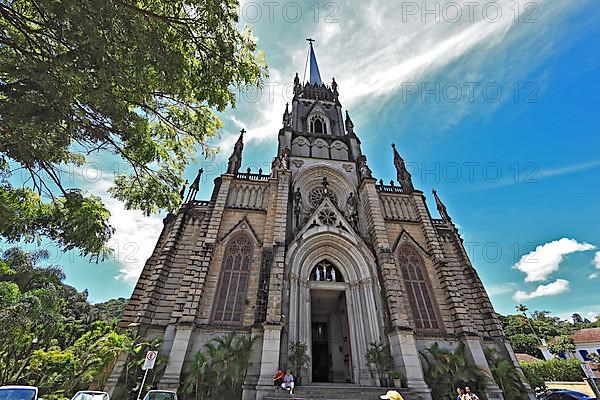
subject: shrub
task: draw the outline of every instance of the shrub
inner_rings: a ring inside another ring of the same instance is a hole
[[[552,381],[580,382],[584,380],[585,376],[580,366],[580,362],[576,359],[565,359],[556,358],[546,361],[538,361],[529,363],[525,362],[521,364],[525,376],[533,388],[540,389],[545,388],[545,381]]]

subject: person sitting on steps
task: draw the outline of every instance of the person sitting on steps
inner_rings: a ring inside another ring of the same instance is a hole
[[[275,389],[279,388],[282,384],[284,379],[285,374],[283,370],[279,369],[273,377],[273,381],[274,383]]]
[[[292,371],[288,369],[283,379],[283,383],[281,385],[282,389],[289,390],[290,395],[293,395],[294,385],[294,377],[291,372]]]

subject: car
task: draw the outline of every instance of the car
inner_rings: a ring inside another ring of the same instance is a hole
[[[73,396],[71,400],[110,400],[110,396],[106,392],[94,391],[79,391]]]
[[[544,397],[540,398],[543,400],[597,400],[593,397],[591,397],[586,394],[577,391],[569,390],[554,389],[551,391],[546,393]]]
[[[150,390],[145,396],[142,400],[178,400],[176,392],[163,390]]]
[[[42,400],[38,396],[38,388],[31,386],[20,386],[14,385],[12,386],[4,386],[0,387],[0,400]]]

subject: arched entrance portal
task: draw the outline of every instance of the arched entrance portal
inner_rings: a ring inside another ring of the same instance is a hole
[[[289,343],[300,341],[306,344],[312,363],[303,379],[307,382],[349,382],[369,385],[375,384],[364,358],[370,342],[382,342],[382,318],[380,292],[376,277],[375,260],[362,241],[354,235],[334,227],[317,227],[309,230],[291,244],[287,256],[287,261],[291,267],[289,314]]]
[[[311,308],[312,382],[352,383],[351,348],[347,309],[346,293],[347,287],[342,274],[330,260],[323,259],[314,267],[309,277],[310,299]]]

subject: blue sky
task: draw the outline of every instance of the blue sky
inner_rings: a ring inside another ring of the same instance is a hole
[[[411,169],[415,186],[425,192],[433,214],[437,215],[430,193],[435,186],[461,232],[473,261],[499,313],[512,313],[514,305],[522,301],[531,309],[548,310],[565,317],[576,311],[589,318],[600,313],[600,297],[596,291],[600,282],[600,186],[600,77],[600,2],[593,0],[551,0],[531,2],[483,1],[470,10],[462,3],[427,1],[426,7],[434,13],[423,14],[422,3],[354,0],[341,2],[241,2],[241,24],[249,24],[266,54],[270,72],[264,90],[239,96],[238,107],[220,114],[226,124],[219,140],[213,143],[222,150],[215,160],[196,160],[185,174],[192,180],[199,165],[207,169],[200,194],[205,199],[211,194],[213,179],[224,170],[224,162],[241,127],[248,131],[244,154],[244,167],[269,169],[285,104],[290,98],[285,89],[297,71],[303,76],[307,48],[304,38],[315,37],[315,50],[324,82],[337,78],[342,106],[349,110],[373,173],[387,182],[395,176],[390,145],[393,141]],[[67,282],[81,289],[88,288],[93,302],[129,295],[162,227],[162,215],[145,217],[140,212],[124,210],[121,204],[106,195],[115,160],[102,156],[87,166],[84,188],[105,198],[113,216],[111,222],[117,230],[112,244],[116,251],[114,259],[92,265],[74,253],[62,254],[48,244],[55,262],[65,267]]]

